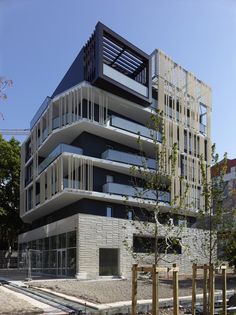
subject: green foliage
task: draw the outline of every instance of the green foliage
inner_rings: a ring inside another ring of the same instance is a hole
[[[230,265],[235,267],[236,269],[236,230],[232,231],[229,231],[223,235],[221,239],[224,241],[225,250],[227,258],[228,261]]]
[[[144,157],[142,162],[142,166],[132,166],[130,170],[131,176],[131,183],[136,192],[135,197],[139,200],[138,204],[132,211],[134,215],[132,224],[135,230],[135,235],[139,237],[139,241],[144,249],[146,245],[145,257],[149,256],[153,263],[158,264],[159,261],[167,260],[165,258],[170,251],[175,252],[174,248],[178,246],[182,246],[180,236],[183,227],[173,227],[173,216],[177,217],[180,205],[183,206],[184,202],[178,195],[174,197],[166,213],[167,208],[159,198],[164,198],[166,192],[171,192],[172,176],[176,176],[176,168],[178,148],[177,142],[173,144],[170,152],[167,147],[165,133],[165,129],[163,115],[162,111],[158,110],[151,114],[147,127],[149,128],[151,140],[149,152],[149,157],[155,160],[156,169],[150,169],[148,166],[148,160],[145,156],[145,153],[143,148],[147,140],[143,140],[139,133],[137,141],[140,151],[140,155]],[[128,241],[128,237],[125,237],[124,242],[125,248],[130,251],[135,259],[139,258],[133,247]],[[162,142],[158,142],[158,132],[162,133]],[[126,197],[125,202],[127,205],[127,212],[131,209],[128,203],[128,197]],[[146,194],[152,194],[152,200],[145,199]],[[148,246],[148,241],[152,239],[152,246]]]
[[[6,248],[10,246],[13,246],[17,239],[17,236],[20,231],[22,227],[22,222],[19,216],[19,207],[20,173],[20,143],[13,138],[8,141],[4,140],[0,134],[0,248]]]
[[[212,147],[211,164],[208,164],[203,158],[203,156],[200,157],[201,177],[202,181],[202,194],[204,198],[204,208],[200,210],[199,215],[199,227],[203,228],[205,232],[204,250],[209,263],[210,264],[214,262],[216,258],[217,246],[220,244],[219,241],[221,237],[230,227],[231,223],[228,216],[228,210],[224,206],[224,201],[225,197],[224,193],[225,189],[224,175],[226,174],[227,168],[227,154],[225,153],[222,161],[219,161],[219,155],[215,151],[215,143]],[[217,176],[211,177],[211,169],[212,165],[214,167],[214,171]]]

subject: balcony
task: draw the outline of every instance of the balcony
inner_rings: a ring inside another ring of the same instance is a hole
[[[83,150],[80,148],[69,145],[63,144],[59,144],[38,167],[38,174],[39,174],[46,168],[61,154],[65,152],[69,153],[82,154],[83,154]]]
[[[115,183],[107,183],[103,185],[103,192],[106,193],[114,194],[118,195],[134,197],[135,198],[139,198],[151,200],[155,200],[156,198],[156,194],[152,191],[145,191],[145,193],[143,188],[139,187],[136,188],[128,185],[119,184]],[[159,202],[170,203],[170,193],[168,192],[159,191],[159,199],[158,197]]]
[[[126,119],[122,118],[112,115],[110,118],[110,125],[117,128],[130,132],[137,135],[140,134],[140,136],[142,136],[150,139],[154,139],[156,133],[156,138],[158,142],[162,142],[162,136],[160,132],[158,131],[152,130],[144,126],[134,122],[130,121]]]
[[[130,89],[146,97],[148,97],[148,87],[142,84],[122,73],[104,63],[103,66],[103,74],[108,77],[112,79]]]
[[[103,159],[110,160],[127,164],[129,164],[152,169],[156,169],[156,161],[153,159],[147,158],[133,154],[119,151],[110,149],[109,149],[102,153],[101,158]]]

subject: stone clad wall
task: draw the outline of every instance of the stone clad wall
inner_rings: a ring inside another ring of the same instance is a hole
[[[131,252],[124,245],[125,236],[130,247],[132,247],[133,238],[133,234],[137,234],[136,226],[130,221],[121,219],[82,214],[78,215],[77,248],[78,250],[77,263],[78,277],[89,278],[97,278],[99,275],[99,248],[119,248],[120,260],[120,275],[126,277],[131,277],[131,269],[132,263],[136,263]],[[166,262],[160,260],[160,265],[165,267],[170,266],[175,262],[180,268],[180,274],[190,274],[192,271],[192,263],[195,262],[199,264],[207,263],[207,251],[203,244],[208,235],[208,232],[193,228],[185,228],[177,231],[177,228],[173,226],[172,235],[179,235],[176,237],[181,237],[183,246],[181,255],[173,254],[169,254],[164,257]],[[142,264],[153,263],[151,257],[147,258],[140,255],[140,256],[136,261]],[[160,236],[162,233],[160,230]]]

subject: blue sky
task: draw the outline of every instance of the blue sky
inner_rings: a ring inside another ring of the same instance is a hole
[[[14,86],[7,90],[8,98],[5,102],[0,101],[0,111],[4,113],[5,120],[0,120],[0,129],[7,128],[29,128],[29,124],[34,114],[46,96],[51,94],[92,32],[96,24],[99,20],[146,52],[151,53],[155,48],[159,48],[188,70],[211,86],[213,90],[212,139],[217,144],[217,151],[222,155],[226,150],[230,159],[236,157],[236,104],[235,100],[236,78],[236,0],[230,0],[101,0],[0,0],[0,76],[5,76],[13,80]]]

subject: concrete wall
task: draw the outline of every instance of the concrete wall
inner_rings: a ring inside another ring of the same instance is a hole
[[[22,243],[31,241],[56,235],[72,231],[76,229],[77,227],[78,220],[77,219],[77,215],[74,215],[69,217],[43,226],[28,232],[23,233],[18,236],[18,240],[19,244]]]
[[[120,276],[131,277],[131,265],[136,262],[140,264],[154,264],[153,256],[139,254],[137,258],[133,257],[132,249],[133,243],[133,234],[138,235],[142,229],[144,235],[152,236],[154,224],[149,224],[148,227],[144,227],[143,223],[135,221],[131,221],[123,219],[106,217],[79,213],[79,214],[63,219],[19,235],[19,243],[27,242],[75,230],[77,229],[77,276],[81,278],[95,278],[99,277],[99,248],[115,248],[119,249],[119,266]],[[167,234],[174,237],[181,238],[182,250],[182,254],[174,254],[162,255],[159,264],[160,266],[171,267],[174,262],[180,267],[180,273],[191,273],[192,263],[195,262],[199,264],[207,263],[208,256],[209,252],[207,247],[202,245],[208,237],[208,232],[199,229],[191,228],[179,228],[175,226],[169,226],[168,230],[162,227],[159,228],[159,235],[163,236]],[[165,261],[162,260],[164,257]]]

